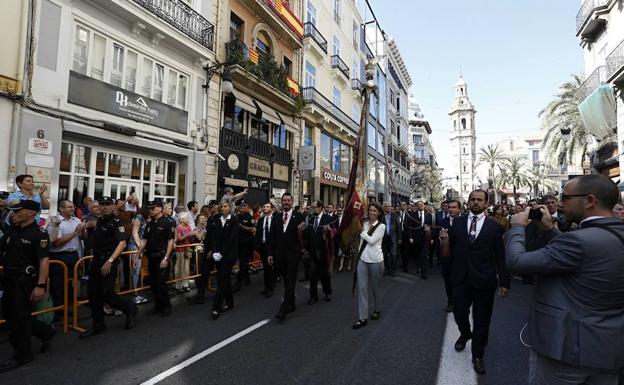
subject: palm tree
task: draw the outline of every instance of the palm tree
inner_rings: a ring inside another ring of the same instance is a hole
[[[532,186],[526,165],[526,159],[518,156],[512,156],[504,161],[504,163],[501,174],[498,175],[498,185],[512,186],[513,192],[514,202],[517,203],[517,189],[525,187],[530,187]]]
[[[535,196],[539,195],[540,190],[543,191],[547,189],[553,190],[558,189],[559,185],[555,180],[549,179],[544,168],[540,167],[535,167],[529,171],[528,175],[527,175],[531,183]]]
[[[593,139],[591,135],[586,129],[583,123],[578,109],[578,105],[582,100],[579,99],[579,91],[584,79],[578,75],[572,75],[572,80],[562,84],[559,88],[559,93],[555,97],[538,115],[542,120],[542,128],[545,132],[542,145],[542,149],[546,151],[548,160],[557,164],[571,164],[576,159],[582,158],[586,152]],[[562,139],[561,129],[570,129],[570,138],[566,142]]]
[[[481,147],[479,154],[479,163],[488,164],[489,170],[489,174],[488,179],[496,182],[496,167],[500,170],[501,164],[507,158],[505,154],[498,144],[489,144],[485,147]]]

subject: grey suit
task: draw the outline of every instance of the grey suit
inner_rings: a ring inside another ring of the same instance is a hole
[[[555,229],[547,235],[552,238],[546,247],[532,252],[525,252],[525,229],[521,226],[515,226],[506,234],[506,260],[509,271],[521,275],[539,275],[528,320],[528,339],[532,349],[540,355],[574,367],[601,369],[611,372],[624,367],[624,246],[619,239],[608,231],[591,225],[607,225],[624,237],[624,227],[619,219],[601,218],[584,223],[580,230],[561,234]]]

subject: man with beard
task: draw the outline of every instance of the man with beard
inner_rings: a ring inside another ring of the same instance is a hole
[[[310,280],[310,299],[307,305],[312,305],[318,302],[318,295],[317,284],[320,279],[325,301],[331,301],[331,296],[332,292],[331,285],[331,277],[329,271],[329,265],[327,245],[327,238],[331,238],[331,227],[335,221],[332,215],[323,212],[323,202],[317,200],[312,202],[311,207],[314,213],[306,221],[304,236],[306,248],[309,254],[312,264],[312,268]]]

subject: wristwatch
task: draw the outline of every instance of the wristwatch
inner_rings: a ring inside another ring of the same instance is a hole
[[[108,262],[112,264],[115,260],[114,258],[110,257],[108,260]]]
[[[35,286],[38,288],[46,288],[47,285],[44,283],[39,283]]]

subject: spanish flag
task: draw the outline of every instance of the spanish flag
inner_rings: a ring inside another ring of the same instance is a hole
[[[249,57],[250,61],[254,64],[258,64],[258,62],[259,58],[258,53],[255,49],[251,48],[249,51]]]
[[[300,88],[299,84],[290,77],[287,77],[288,85],[288,87],[291,93],[295,96],[299,96],[300,94]]]

